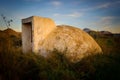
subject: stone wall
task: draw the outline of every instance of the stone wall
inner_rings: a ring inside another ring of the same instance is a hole
[[[57,27],[56,26],[54,22],[55,21],[50,20],[52,19],[46,18],[35,16],[33,16],[28,18],[22,19],[22,43],[23,47],[22,45],[23,49],[24,54],[25,53],[33,51],[34,52],[38,52],[39,46],[38,48],[38,43],[44,41],[45,37],[53,30]]]

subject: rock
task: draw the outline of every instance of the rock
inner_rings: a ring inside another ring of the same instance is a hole
[[[87,33],[78,28],[77,28],[70,26],[64,25],[60,25],[62,26],[57,26],[57,28],[55,29],[48,35],[47,36],[44,40],[39,42],[38,47],[39,45],[39,54],[40,54],[46,57],[51,54],[51,52],[55,50],[55,49],[60,52],[68,59],[72,62],[77,62],[79,61],[84,57],[88,55],[102,53],[102,51],[100,47],[92,37]]]
[[[88,33],[92,31],[92,30],[88,28],[85,28],[82,30]]]

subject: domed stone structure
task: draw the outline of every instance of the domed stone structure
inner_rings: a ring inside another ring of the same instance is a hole
[[[49,53],[49,51],[53,51],[55,49],[58,51],[62,52],[60,53],[65,53],[64,55],[68,58],[73,62],[79,61],[81,58],[90,54],[92,54],[101,53],[102,51],[98,44],[93,39],[90,35],[85,32],[77,28],[65,25],[60,25],[62,26],[57,26],[57,28],[49,34],[43,42],[40,41],[39,44],[39,53],[42,55],[47,56]]]
[[[50,21],[48,20],[48,23],[47,22],[45,22],[47,18],[43,18],[39,17],[39,19],[45,19],[43,20],[38,20],[40,21],[44,21],[42,22],[37,23],[37,24],[41,23],[40,25],[34,26],[35,24],[32,22],[36,22],[35,21],[33,16],[30,21],[32,25],[31,27],[35,27],[33,28],[32,29],[33,34],[32,32],[33,37],[27,37],[29,38],[33,38],[33,42],[31,42],[32,46],[32,51],[35,52],[36,52],[46,57],[51,53],[55,49],[63,54],[67,58],[72,62],[76,62],[83,58],[83,57],[88,55],[93,54],[101,53],[102,51],[100,47],[96,42],[90,35],[78,28],[73,27],[71,26],[63,25],[55,26],[55,24],[53,23],[49,26],[49,22],[50,22],[51,24],[51,19]],[[24,34],[25,32],[23,29],[23,35],[22,39],[27,35]],[[23,45],[23,49],[27,46],[24,46],[24,44]],[[45,23],[47,23],[47,24],[43,25],[41,25]],[[24,29],[25,25],[25,23],[23,27]],[[23,19],[23,23],[25,22]],[[38,35],[37,36],[37,37],[34,36]],[[23,40],[23,42],[24,43],[24,39]],[[37,47],[37,48],[34,47],[38,46]],[[36,31],[37,28],[37,33]],[[32,21],[33,19],[34,21]],[[34,42],[35,41],[37,42]],[[25,51],[23,50],[25,49],[22,50]]]

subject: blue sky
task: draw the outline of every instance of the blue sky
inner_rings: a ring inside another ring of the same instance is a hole
[[[108,30],[108,31],[120,33],[120,0],[1,0],[0,3],[0,14],[4,14],[4,16],[6,16],[8,20],[11,19],[13,19],[13,21],[11,24],[11,28],[12,28],[18,31],[21,31],[21,19],[31,16],[35,15],[38,16],[48,17],[53,19],[57,25],[62,24],[71,25],[82,29],[85,28],[89,28],[95,30]],[[0,17],[0,29],[4,29],[6,28],[1,16]]]

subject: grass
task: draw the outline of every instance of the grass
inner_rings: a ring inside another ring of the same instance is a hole
[[[95,55],[91,55],[84,58],[79,62],[77,63],[72,63],[67,60],[64,56],[62,56],[60,52],[56,51],[54,51],[54,55],[46,59],[43,57],[39,55],[37,55],[33,53],[23,54],[19,52],[15,53],[16,52],[12,52],[6,53],[7,52],[1,53],[0,54],[0,79],[3,80],[108,80],[119,80],[120,78],[119,73],[120,75],[120,54],[114,54],[113,56],[113,53],[108,55],[104,54],[100,55],[101,54]]]
[[[103,54],[91,55],[85,57],[80,61],[76,63],[72,63],[68,61],[66,57],[56,50],[53,51],[54,54],[47,58],[45,58],[39,55],[33,53],[23,54],[21,50],[21,47],[16,47],[17,43],[18,42],[14,41],[13,42],[6,39],[2,40],[0,43],[0,45],[3,45],[0,48],[0,80],[120,80],[120,50],[119,46],[120,44],[118,39],[108,37],[106,38],[97,37],[95,39],[103,49]],[[15,37],[12,37],[13,41],[14,40],[13,38]]]

